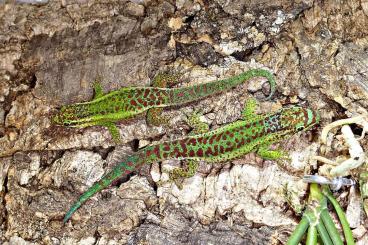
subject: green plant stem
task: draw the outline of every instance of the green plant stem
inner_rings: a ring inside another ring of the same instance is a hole
[[[303,236],[308,228],[309,224],[308,218],[304,215],[303,216],[303,217],[299,224],[297,226],[292,234],[289,238],[287,242],[287,245],[297,245],[301,240]]]
[[[311,208],[310,214],[310,222],[316,223],[316,227],[321,239],[325,245],[333,245],[332,241],[327,230],[326,231],[325,225],[320,218],[321,216],[321,210],[323,210],[327,208],[327,199],[322,193],[320,188],[318,184],[314,183],[313,182],[310,186],[310,192],[308,200],[308,205],[313,208]]]
[[[317,243],[317,230],[315,226],[309,226],[308,231],[306,243],[306,245],[316,245]]]
[[[320,215],[321,219],[325,226],[328,233],[334,245],[343,245],[340,235],[327,209],[323,209]]]
[[[331,238],[330,238],[328,233],[323,223],[324,222],[319,222],[316,226],[317,229],[321,239],[324,245],[333,245]]]
[[[322,191],[325,196],[326,196],[333,206],[338,216],[339,220],[341,223],[343,229],[345,240],[347,245],[353,245],[355,244],[352,232],[350,228],[350,226],[348,222],[345,214],[341,207],[337,201],[332,194],[328,186],[324,185],[323,187],[322,185]]]

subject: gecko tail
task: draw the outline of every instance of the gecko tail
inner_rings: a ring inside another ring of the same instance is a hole
[[[83,204],[79,201],[75,203],[69,210],[64,217],[63,221],[64,225],[71,217],[74,213],[74,212]]]
[[[78,208],[91,197],[100,191],[104,189],[110,185],[113,181],[117,179],[124,174],[128,174],[132,172],[136,168],[138,164],[142,162],[141,160],[145,160],[139,158],[139,155],[135,154],[128,157],[126,161],[122,162],[116,166],[108,173],[101,178],[98,182],[93,185],[85,192],[81,195],[77,202],[75,202],[64,216],[63,223],[66,223],[72,216]]]
[[[112,179],[110,182],[110,179],[105,179],[105,177],[104,176],[101,180],[92,186],[84,193],[80,197],[78,201],[73,204],[64,217],[63,222],[64,223],[66,223],[71,217],[78,208],[87,200],[95,194],[104,188],[110,185],[112,181]],[[110,173],[109,174],[105,176],[108,177],[108,176]]]

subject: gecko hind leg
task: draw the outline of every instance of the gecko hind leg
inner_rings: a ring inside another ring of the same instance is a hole
[[[177,73],[178,74],[162,73],[158,73],[154,78],[152,84],[153,87],[165,88],[170,87],[178,83],[178,81],[181,76],[181,74]]]
[[[270,160],[288,159],[289,159],[289,157],[287,153],[281,150],[270,150],[269,147],[270,145],[266,144],[268,145],[261,146],[258,148],[257,153],[259,156],[265,159]]]
[[[180,74],[178,74],[158,73],[153,80],[152,85],[153,87],[166,88],[166,87],[175,85],[178,81]],[[148,110],[147,115],[147,122],[150,124],[155,125],[153,126],[167,125],[169,121],[169,117],[163,116],[162,114],[163,108],[152,108]]]
[[[104,95],[103,90],[101,84],[101,77],[99,76],[98,75],[93,83],[94,95],[94,99],[96,99],[103,96]]]
[[[269,149],[270,145],[268,144],[263,146],[262,146],[258,149],[257,154],[264,159],[268,160],[272,160],[282,169],[286,169],[286,170],[291,172],[295,172],[295,169],[290,168],[288,164],[291,159],[288,153],[282,150],[276,149],[278,150],[271,150]]]
[[[182,189],[183,187],[183,181],[185,178],[189,178],[193,176],[196,172],[199,165],[199,161],[190,159],[190,160],[187,161],[186,168],[176,168],[169,173],[170,179],[172,181],[177,185],[179,189]]]
[[[98,125],[100,125],[106,127],[110,133],[114,142],[117,143],[121,142],[120,141],[120,133],[118,128],[115,124],[114,122],[104,122]]]
[[[169,119],[169,117],[165,116],[162,115],[163,108],[152,108],[147,111],[147,120],[148,124],[154,125],[155,126],[168,125]]]
[[[242,115],[243,119],[244,120],[248,122],[252,122],[252,121],[261,119],[262,117],[261,115],[257,115],[255,112],[257,107],[258,107],[258,101],[253,98],[247,100],[242,111]]]
[[[106,127],[111,135],[113,140],[116,142],[114,143],[119,143],[120,141],[120,133],[118,128],[115,124],[114,121],[97,121],[93,122],[87,122],[74,127],[81,128],[83,128],[93,126],[99,126]]]
[[[209,132],[209,125],[204,122],[203,123],[200,119],[200,116],[203,114],[198,111],[195,111],[187,115],[187,119],[186,121],[189,126],[193,128],[193,129],[189,134],[189,135],[193,135],[206,133]]]

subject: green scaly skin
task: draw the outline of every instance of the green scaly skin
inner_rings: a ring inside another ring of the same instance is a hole
[[[190,102],[224,91],[228,90],[255,77],[263,77],[267,78],[270,85],[270,94],[266,99],[271,98],[275,91],[275,80],[273,76],[269,71],[261,69],[253,69],[227,79],[214,81],[202,84],[187,87],[175,88],[165,88],[167,85],[175,83],[176,77],[171,75],[165,75],[161,74],[156,77],[153,83],[153,87],[125,87],[107,94],[103,94],[101,86],[97,81],[94,85],[95,96],[92,101],[63,106],[57,114],[52,118],[56,124],[73,127],[103,126],[107,127],[114,139],[118,140],[120,136],[118,129],[115,124],[119,120],[130,118],[142,113],[148,110],[147,119],[148,123],[159,126],[168,120],[160,116],[162,108],[175,105],[181,105]]]
[[[193,175],[197,166],[196,161],[202,160],[209,163],[222,162],[237,158],[251,152],[255,152],[264,159],[278,159],[285,156],[285,152],[269,150],[270,145],[298,132],[309,128],[319,122],[319,114],[310,109],[306,109],[299,107],[284,108],[276,112],[262,115],[254,115],[256,105],[253,100],[245,106],[244,120],[234,122],[215,130],[189,136],[181,139],[154,144],[146,147],[129,156],[126,160],[115,167],[112,171],[108,173],[99,181],[89,188],[70,209],[64,217],[64,222],[67,222],[74,212],[88,199],[96,193],[107,187],[115,180],[124,174],[128,174],[142,165],[164,160],[168,159],[189,160],[189,169],[186,171],[180,168],[173,172],[171,176],[174,179],[180,177],[189,177]],[[199,125],[198,120],[195,124]]]

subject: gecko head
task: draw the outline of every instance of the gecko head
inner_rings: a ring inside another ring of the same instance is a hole
[[[281,120],[283,125],[291,130],[295,132],[304,131],[309,129],[315,125],[319,123],[320,117],[319,113],[318,112],[308,108],[298,107],[300,106],[294,106],[296,107],[287,108],[282,111],[281,116]]]

